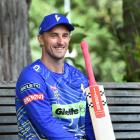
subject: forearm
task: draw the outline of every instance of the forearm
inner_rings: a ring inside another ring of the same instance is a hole
[[[62,122],[58,119],[54,117],[53,116],[51,111],[47,104],[42,104],[38,106],[35,106],[37,105],[31,103],[27,108],[27,111],[29,115],[29,117],[31,121],[37,130],[44,138],[48,138],[50,140],[66,140],[64,139],[69,140],[80,140],[75,138],[74,133],[71,133],[67,131],[67,130],[63,128]],[[43,107],[44,106],[46,107]]]

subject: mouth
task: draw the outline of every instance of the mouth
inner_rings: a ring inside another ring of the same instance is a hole
[[[62,46],[55,46],[54,48],[57,50],[62,50],[66,47]]]
[[[65,46],[59,46],[55,45],[57,46],[53,46],[52,51],[53,55],[58,59],[63,59],[66,53],[67,49],[67,47]]]

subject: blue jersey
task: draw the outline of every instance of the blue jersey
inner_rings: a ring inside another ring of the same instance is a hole
[[[94,140],[94,135],[90,118],[89,112],[87,108],[85,91],[84,90],[88,85],[87,78],[78,70],[72,66],[64,62],[64,72],[61,74],[50,71],[41,61],[42,60],[38,60],[24,68],[19,77],[16,86],[16,104],[17,122],[19,131],[18,135],[20,140],[41,140],[45,139],[52,140],[79,140],[84,137],[88,140]]]

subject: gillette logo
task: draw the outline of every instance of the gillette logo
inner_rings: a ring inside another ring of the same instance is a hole
[[[71,115],[78,114],[79,113],[78,109],[71,108],[67,110],[64,108],[57,108],[55,112],[57,115]]]

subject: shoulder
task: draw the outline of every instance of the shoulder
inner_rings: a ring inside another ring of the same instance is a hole
[[[22,84],[27,82],[31,82],[35,81],[36,82],[43,81],[43,80],[40,74],[41,70],[41,66],[38,60],[30,64],[25,67],[24,67],[19,76],[17,82],[17,84]]]
[[[82,71],[75,67],[67,63],[66,64],[69,70],[69,75],[70,75],[72,79],[77,79],[86,80],[87,82],[87,77]]]
[[[40,69],[40,63],[39,65],[38,60],[30,64],[23,68],[23,70],[21,72],[19,77],[31,77],[31,76],[32,75],[36,75]],[[33,78],[34,77],[32,77],[32,78]],[[30,75],[30,74],[31,74],[31,75]]]
[[[74,74],[78,75],[77,74],[82,76],[85,77],[87,76],[80,70],[74,66],[71,65],[67,63],[66,64],[69,69],[70,73]]]
[[[66,67],[67,71],[67,73],[69,81],[70,82],[72,87],[74,87],[78,89],[81,89],[81,85],[85,85],[83,86],[86,87],[88,86],[88,80],[86,75],[81,71],[75,67],[67,63],[66,64],[67,69]]]

